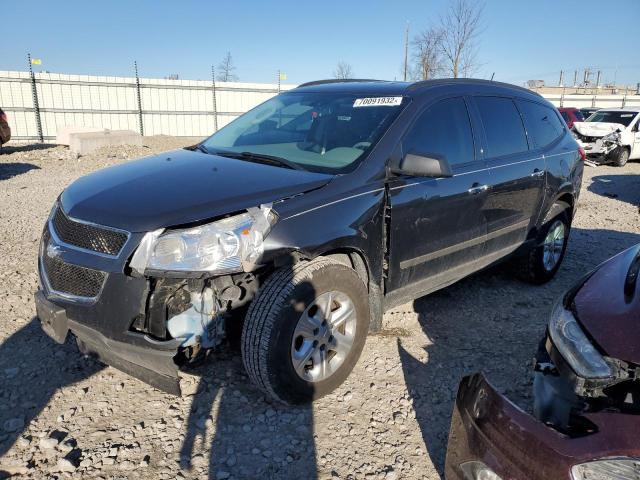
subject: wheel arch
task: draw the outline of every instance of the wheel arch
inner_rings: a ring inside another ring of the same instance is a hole
[[[538,229],[544,225],[544,223],[561,211],[568,210],[569,220],[572,221],[575,212],[576,202],[576,197],[570,184],[567,184],[560,188],[553,199],[548,203],[548,207],[544,213],[540,218],[538,226]]]

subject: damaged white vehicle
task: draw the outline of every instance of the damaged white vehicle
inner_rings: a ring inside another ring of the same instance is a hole
[[[584,149],[587,155],[600,163],[611,163],[617,166],[624,166],[629,159],[640,159],[640,107],[619,109],[605,109],[596,111],[584,122],[575,122],[573,126],[573,134]]]

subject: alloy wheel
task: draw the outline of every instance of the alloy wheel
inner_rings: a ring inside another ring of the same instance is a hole
[[[356,332],[356,310],[352,301],[346,294],[336,291],[330,291],[320,295],[305,309],[297,323],[293,336],[291,350],[291,361],[296,372],[303,380],[311,382],[319,382],[326,379],[338,370],[349,354],[354,343]]]

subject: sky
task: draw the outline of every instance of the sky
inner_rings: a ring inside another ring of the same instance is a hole
[[[218,65],[228,50],[232,55],[240,82],[276,82],[278,69],[287,74],[286,83],[297,84],[307,81],[331,77],[338,61],[349,62],[357,78],[401,79],[404,47],[404,32],[408,21],[411,37],[436,22],[452,0],[335,1],[327,0],[312,2],[282,0],[278,1],[238,0],[230,2],[183,0],[104,0],[99,2],[70,0],[0,0],[1,15],[0,70],[25,70],[27,52],[43,62],[34,69],[58,73],[133,76],[133,61],[137,60],[141,77],[163,77],[176,74],[185,79],[211,79],[211,65]],[[602,81],[634,85],[640,81],[640,55],[637,24],[640,19],[640,0],[618,0],[611,4],[599,0],[485,0],[483,16],[483,30],[477,40],[479,67],[474,76],[519,84],[531,79],[541,79],[557,85],[560,69],[571,82],[574,70],[589,67],[602,70]]]

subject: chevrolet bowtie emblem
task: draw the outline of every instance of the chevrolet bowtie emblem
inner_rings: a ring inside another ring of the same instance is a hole
[[[46,250],[46,253],[49,258],[56,258],[60,256],[61,252],[61,251],[60,247],[52,243],[48,243]]]

